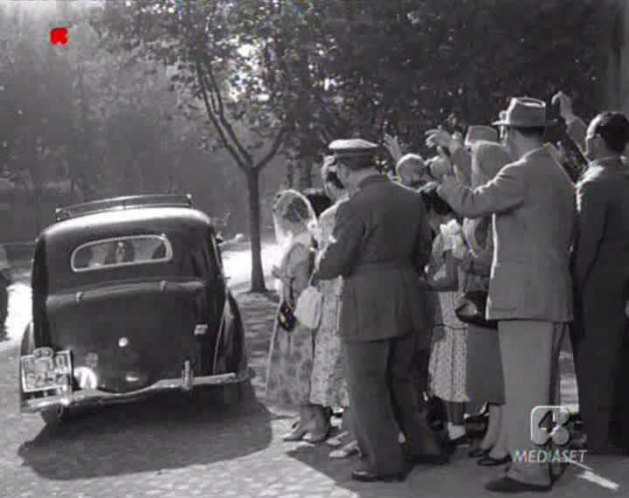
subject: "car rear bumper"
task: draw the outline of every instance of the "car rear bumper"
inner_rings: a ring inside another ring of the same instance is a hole
[[[230,385],[242,383],[252,377],[251,369],[248,369],[239,374],[233,373],[196,377],[187,381],[182,378],[161,380],[145,388],[127,393],[114,393],[106,392],[95,389],[84,389],[66,393],[22,400],[20,407],[21,413],[33,413],[53,408],[77,407],[132,402],[160,392],[173,391],[182,391],[187,392],[196,387]]]

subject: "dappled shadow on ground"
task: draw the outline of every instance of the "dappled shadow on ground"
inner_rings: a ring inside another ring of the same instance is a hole
[[[56,427],[45,427],[34,440],[22,444],[18,451],[24,465],[31,467],[36,473],[48,479],[67,480],[119,475],[181,468],[192,465],[207,465],[240,457],[262,450],[270,444],[272,437],[269,412],[250,395],[240,404],[228,407],[217,406],[211,395],[203,394],[193,399],[175,393],[159,396],[137,403],[108,407],[71,420]]]
[[[260,399],[264,401],[266,374],[269,352],[269,347],[275,320],[278,297],[276,293],[256,294],[245,292],[235,295],[239,303],[242,312],[245,325],[247,351],[250,367],[256,372],[252,383]]]

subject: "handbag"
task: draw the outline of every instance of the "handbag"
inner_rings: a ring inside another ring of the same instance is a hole
[[[318,328],[321,320],[321,313],[322,295],[316,287],[311,285],[303,290],[298,299],[297,302],[294,314],[297,319],[301,323],[308,328],[314,330]]]
[[[295,309],[292,287],[290,287],[289,296],[288,300],[284,299],[280,304],[277,314],[277,322],[279,326],[287,332],[291,332],[294,328],[296,324],[297,320],[294,313],[294,307]]]
[[[488,292],[484,290],[466,290],[458,297],[455,309],[455,313],[457,317],[461,322],[474,325],[481,327],[497,330],[499,323],[495,320],[486,320],[486,305],[488,297]],[[469,274],[466,280],[466,288],[469,277]]]

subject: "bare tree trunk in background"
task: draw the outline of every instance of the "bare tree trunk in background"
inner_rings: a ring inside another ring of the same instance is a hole
[[[255,159],[252,154],[245,146],[236,132],[225,110],[221,88],[213,72],[212,62],[208,57],[207,52],[197,51],[196,68],[197,79],[207,114],[222,143],[234,161],[235,165],[243,172],[247,180],[249,203],[249,234],[251,242],[252,269],[251,274],[251,292],[258,293],[266,292],[261,253],[261,232],[259,178],[260,173],[276,155],[281,147],[287,130],[286,126],[280,127],[275,136],[270,147],[262,157]]]
[[[294,184],[295,171],[295,167],[294,163],[292,159],[288,159],[286,163],[286,184],[288,188],[293,188]]]
[[[249,208],[249,229],[251,242],[252,262],[251,285],[251,292],[262,292],[266,291],[261,254],[261,220],[260,205],[259,182],[259,171],[255,168],[251,168],[247,173],[248,194]]]
[[[313,183],[312,178],[312,172],[313,166],[311,160],[307,158],[297,160],[295,171],[295,175],[294,188],[301,191],[312,187]]]

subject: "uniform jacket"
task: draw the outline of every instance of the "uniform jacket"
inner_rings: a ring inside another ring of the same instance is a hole
[[[563,168],[554,158],[548,145],[527,154],[515,162],[505,166],[493,180],[473,190],[457,183],[454,179],[446,178],[437,191],[460,215],[471,218],[493,215],[494,252],[491,271],[487,311],[488,319],[523,319],[562,322],[571,321],[573,316],[572,287],[570,272],[570,251],[575,223],[576,209],[574,187]]]
[[[327,280],[343,276],[340,316],[340,333],[344,341],[369,341],[398,337],[427,328],[427,318],[419,278],[430,258],[431,246],[431,234],[423,201],[417,192],[393,182],[383,175],[377,175],[365,179],[351,198],[339,204],[336,214],[332,240],[318,259],[314,280]]]

